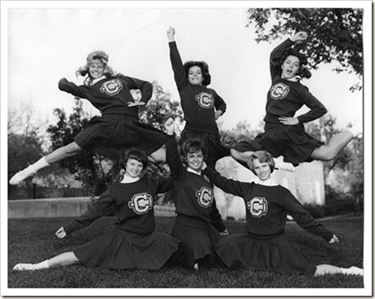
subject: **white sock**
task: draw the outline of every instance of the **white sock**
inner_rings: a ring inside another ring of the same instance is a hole
[[[40,263],[32,265],[35,267],[33,268],[37,270],[41,269],[45,269],[49,268],[48,260],[46,260]]]
[[[359,135],[363,132],[363,128],[362,121],[360,120],[356,120],[351,128],[347,129],[348,131],[352,133],[354,137],[358,136]]]
[[[349,268],[341,268],[343,274],[350,275],[359,275],[363,276],[363,269],[358,268],[358,267],[353,266]]]
[[[46,161],[45,157],[43,157],[36,162],[29,166],[29,169],[33,171],[33,172],[37,172],[38,170],[48,166],[51,165]]]

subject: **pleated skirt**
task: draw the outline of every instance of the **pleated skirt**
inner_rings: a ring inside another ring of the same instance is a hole
[[[236,234],[224,238],[214,244],[214,248],[219,258],[225,265],[231,269],[242,268],[246,269],[265,270],[273,271],[286,274],[301,273],[309,275],[314,275],[316,271],[316,266],[310,265],[300,252],[282,236],[273,239],[263,240],[254,239],[247,234]]]
[[[76,248],[73,252],[84,266],[91,268],[97,267],[122,270],[127,269],[142,269],[152,271],[156,271],[160,269],[171,259],[178,258],[173,255],[178,254],[180,241],[166,234],[158,233],[153,233],[146,235],[135,234],[120,229],[116,229],[111,232],[106,234],[94,241]]]
[[[214,265],[217,259],[217,257],[213,248],[213,244],[219,240],[219,237],[211,227],[205,228],[204,229],[191,227],[179,223],[175,223],[170,235],[181,241],[181,250],[185,258],[185,262],[188,269],[193,269],[195,263],[200,262],[204,263],[210,267]]]
[[[265,132],[258,134],[252,141],[242,141],[233,146],[234,149],[240,152],[263,150],[267,151],[274,157],[284,156],[284,162],[289,162],[295,165],[304,162],[310,162],[314,160],[311,157],[314,150],[324,144],[324,142],[318,140],[305,132],[304,124],[300,124],[293,126],[288,126],[281,124],[266,123],[264,128]]]
[[[166,142],[166,135],[161,131],[152,127],[152,126],[141,123],[136,117],[120,114],[110,114],[112,115],[98,116],[94,116],[83,130],[75,137],[74,141],[83,149],[94,152],[111,159],[118,159],[122,157],[125,150],[132,147],[136,147],[141,150],[145,151],[148,156],[163,146]]]

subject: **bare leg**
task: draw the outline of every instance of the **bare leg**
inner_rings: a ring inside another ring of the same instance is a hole
[[[9,183],[15,185],[27,178],[34,175],[37,171],[54,163],[69,157],[73,156],[82,151],[82,148],[78,146],[75,142],[70,143],[70,144],[57,149],[51,153],[32,164],[23,170],[14,175],[11,179]]]
[[[54,151],[46,156],[45,157],[47,163],[51,164],[60,161],[64,159],[75,155],[82,151],[82,148],[78,146],[75,142],[73,142],[65,146],[59,148]]]
[[[31,270],[39,270],[57,266],[63,266],[81,263],[73,252],[66,252],[52,258],[36,264],[23,264],[21,263],[16,265],[13,269],[14,270],[20,271]]]
[[[344,131],[340,133],[335,135],[329,140],[327,144],[315,149],[310,157],[316,160],[327,161],[329,161],[335,158],[338,154],[354,137],[352,133],[348,131]]]

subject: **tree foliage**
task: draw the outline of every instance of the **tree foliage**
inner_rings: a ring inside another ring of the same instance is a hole
[[[361,90],[362,86],[363,62],[363,31],[362,26],[363,10],[352,8],[253,8],[248,10],[248,28],[252,24],[254,24],[257,42],[265,41],[269,42],[278,38],[292,35],[300,31],[305,31],[309,35],[307,40],[299,44],[301,50],[308,58],[309,67],[316,70],[321,63],[329,63],[336,60],[340,65],[334,69],[338,74],[344,71],[351,73],[355,73],[360,81],[349,89],[353,90]]]

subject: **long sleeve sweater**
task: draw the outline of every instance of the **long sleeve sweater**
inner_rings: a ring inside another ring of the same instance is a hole
[[[175,181],[175,192],[176,196],[175,201],[176,211],[177,215],[176,222],[189,226],[199,228],[205,228],[209,227],[210,223],[220,232],[224,231],[225,229],[221,216],[216,206],[214,195],[210,182],[208,181],[202,176],[198,174],[190,172],[183,166],[179,155],[176,141],[174,135],[167,135],[167,162],[170,167],[172,177]]]
[[[70,234],[75,231],[79,230],[90,225],[95,220],[103,216],[114,207],[114,213],[117,218],[116,227],[119,229],[140,234],[147,234],[151,233],[155,230],[154,211],[153,207],[156,194],[160,193],[164,193],[174,188],[174,183],[172,179],[159,179],[157,180],[145,177],[133,183],[117,183],[108,188],[103,194],[83,215],[64,227],[66,234]]]
[[[223,115],[226,110],[226,103],[216,92],[216,91],[203,85],[194,85],[189,82],[175,41],[169,43],[170,53],[170,58],[174,75],[174,77],[181,100],[181,104],[184,114],[184,118],[186,122],[185,128],[191,130],[214,134],[218,134],[218,129],[215,117],[215,110],[221,110]]]
[[[131,89],[139,89],[142,93],[142,97],[139,101],[146,104],[151,97],[153,88],[151,83],[119,74],[120,75],[102,79],[92,85],[82,85],[78,86],[64,78],[60,80],[58,85],[59,89],[78,97],[86,99],[103,114],[125,114],[138,118],[138,107],[128,107],[128,102],[135,102],[130,92]]]
[[[295,113],[303,106],[305,105],[310,109],[308,112],[297,117],[300,123],[304,123],[312,121],[324,115],[328,111],[323,104],[309,92],[308,88],[300,83],[287,80],[281,78],[273,62],[275,57],[279,57],[284,50],[290,47],[294,43],[289,39],[287,39],[272,51],[270,57],[270,68],[272,83],[271,87],[267,93],[266,114],[263,121],[271,123],[280,123],[278,118],[281,116],[294,117]]]
[[[324,238],[327,242],[333,237],[333,233],[328,230],[308,213],[299,202],[292,194],[289,190],[279,185],[273,186],[268,186],[257,184],[253,182],[249,183],[242,182],[226,178],[220,175],[217,171],[208,167],[203,171],[212,181],[214,184],[224,191],[243,198],[246,206],[246,227],[250,236],[257,239],[269,239],[281,236],[284,232],[287,219],[287,214],[291,215],[294,219],[302,228],[315,235]]]

